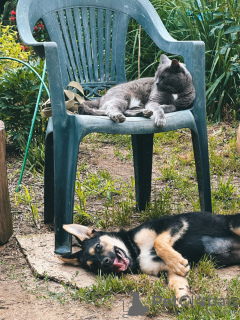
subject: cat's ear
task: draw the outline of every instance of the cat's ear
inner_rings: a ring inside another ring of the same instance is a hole
[[[163,64],[167,63],[171,61],[165,54],[162,54],[160,58],[160,65]]]
[[[176,70],[180,69],[180,65],[178,61],[179,60],[173,59],[171,64],[171,68],[175,69]]]

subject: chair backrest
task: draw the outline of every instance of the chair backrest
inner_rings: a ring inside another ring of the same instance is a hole
[[[61,63],[61,69],[63,84],[64,88],[72,80],[80,82],[84,88],[89,90],[91,94],[98,95],[99,91],[111,85],[126,81],[125,68],[125,50],[127,30],[130,18],[135,19],[153,39],[162,40],[164,46],[165,38],[170,37],[156,12],[148,0],[40,0],[19,0],[18,5],[29,20],[29,25],[32,30],[38,19],[42,19],[47,30],[51,41],[57,42],[59,55]]]
[[[89,89],[94,88],[96,96],[100,88],[118,83],[125,80],[124,65],[126,34],[128,23],[128,16],[120,12],[109,10],[103,7],[94,8],[87,6],[67,6],[69,7],[58,8],[43,17],[44,24],[46,25],[50,39],[58,44],[63,78],[66,82],[73,80],[77,81],[88,87]]]

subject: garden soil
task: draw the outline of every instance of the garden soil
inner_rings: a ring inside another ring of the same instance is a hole
[[[127,318],[132,319],[150,319],[146,316],[132,317],[128,316],[126,311],[131,304],[132,299],[129,295],[119,295],[108,305],[97,306],[74,300],[71,296],[66,294],[66,287],[61,284],[62,280],[66,284],[78,282],[76,278],[76,268],[71,270],[71,275],[69,279],[67,266],[63,266],[53,253],[53,225],[44,225],[41,220],[38,225],[34,225],[26,214],[26,208],[20,203],[16,213],[14,193],[21,168],[20,156],[11,145],[7,145],[7,156],[9,187],[14,227],[14,234],[6,244],[0,247],[0,320],[46,320],[79,319],[99,319],[110,320]],[[114,147],[109,144],[101,144],[100,148],[92,148],[83,144],[80,151],[81,160],[85,160],[93,172],[100,170],[108,170],[113,177],[120,177],[127,182],[130,182],[130,178],[133,174],[133,167],[131,161],[123,161],[114,155]],[[23,184],[29,188],[33,185],[37,192],[37,196],[40,209],[43,213],[43,180],[25,171],[24,175]],[[238,265],[234,267],[218,270],[220,277],[229,279],[239,274],[240,269]],[[94,276],[83,271],[82,276],[87,278],[87,285],[93,280]],[[158,164],[153,164],[153,178],[157,178]],[[168,314],[162,314],[155,319],[172,319]],[[49,262],[51,272],[44,269],[44,260]],[[89,210],[94,210],[99,203],[89,204]],[[39,246],[43,248],[36,256],[35,250],[39,250]],[[58,275],[61,269],[65,275]],[[83,281],[80,277],[79,284]],[[128,151],[121,151],[123,154]]]

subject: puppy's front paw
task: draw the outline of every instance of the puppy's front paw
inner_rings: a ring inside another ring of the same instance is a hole
[[[188,260],[181,257],[176,260],[172,260],[172,261],[168,263],[168,265],[174,273],[175,273],[184,277],[185,277],[189,274],[190,268],[188,261]]]
[[[189,306],[187,307],[191,306],[191,302],[192,302],[190,297],[188,293],[189,292],[184,292],[184,287],[183,289],[183,295],[181,295],[182,292],[180,291],[181,289],[176,293],[176,299],[177,297],[176,303],[179,308],[183,307],[184,306]]]
[[[144,117],[149,118],[153,115],[153,112],[151,110],[145,109],[144,108],[143,115]]]

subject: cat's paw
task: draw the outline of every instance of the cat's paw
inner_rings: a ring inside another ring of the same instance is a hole
[[[146,109],[143,111],[143,116],[147,118],[150,118],[153,114],[154,113],[150,110]]]
[[[162,127],[166,125],[166,118],[164,117],[165,118],[160,117],[162,118],[155,118],[155,123],[157,127]]]
[[[78,114],[82,115],[83,113],[84,115],[84,108],[83,104],[79,104],[78,109]]]
[[[119,123],[123,123],[126,119],[126,117],[122,114],[118,114],[116,115],[115,115],[112,117],[115,122]]]

